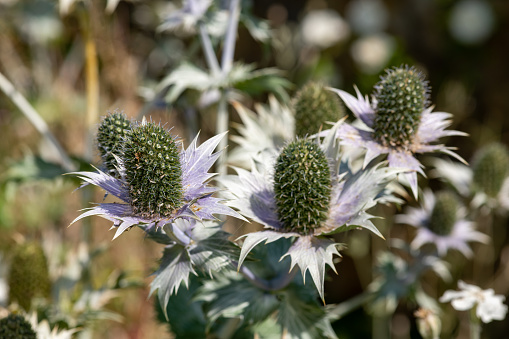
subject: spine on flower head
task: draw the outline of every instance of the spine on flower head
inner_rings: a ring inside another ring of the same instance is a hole
[[[109,174],[119,177],[116,165],[118,165],[114,155],[119,156],[122,151],[123,141],[126,135],[132,128],[132,123],[125,115],[125,114],[116,110],[112,113],[108,113],[101,122],[98,128],[97,137],[97,145],[104,164]]]
[[[496,197],[499,192],[504,181],[509,176],[509,152],[506,146],[500,143],[492,143],[482,148],[475,154],[472,162],[473,174],[473,182],[477,189],[484,192],[491,197]]]
[[[16,302],[24,309],[28,311],[30,309],[33,298],[49,298],[51,291],[51,284],[49,276],[47,261],[46,257],[40,244],[33,242],[17,245],[13,252],[12,264],[9,271],[8,281],[9,287],[9,298],[10,302]]]
[[[323,84],[315,82],[309,82],[297,92],[293,100],[293,104],[295,115],[295,129],[297,137],[302,137],[314,134],[318,132],[325,122],[336,122],[345,115],[345,110],[337,95],[326,89]]]
[[[130,131],[126,140],[122,158],[125,168],[125,177],[129,187],[130,201],[134,214],[147,218],[162,218],[171,216],[175,210],[181,207],[183,199],[182,172],[179,155],[179,150],[176,139],[166,129],[159,125],[151,122],[144,122]]]
[[[274,179],[274,187],[277,210],[280,222],[285,230],[308,234],[315,228],[319,227],[327,219],[331,192],[331,177],[328,161],[324,153],[317,144],[309,140],[301,139],[290,143],[283,149],[276,161]]]
[[[387,70],[387,74],[383,77],[375,87],[374,98],[376,102],[376,112],[373,126],[375,139],[387,146],[398,147],[405,147],[411,143],[420,123],[422,113],[429,104],[429,94],[430,90],[423,74],[413,67],[401,66],[402,67]]]
[[[452,192],[448,191],[442,191],[435,194],[435,203],[429,221],[428,228],[436,234],[441,235],[448,235],[452,231],[453,227],[457,220],[458,201],[456,197]]]

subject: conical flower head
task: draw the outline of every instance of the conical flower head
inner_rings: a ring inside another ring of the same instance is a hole
[[[345,115],[344,108],[337,95],[325,88],[324,85],[316,82],[309,82],[295,95],[294,100],[295,122],[295,131],[297,137],[302,137],[314,134],[318,132],[325,122],[336,122]]]
[[[435,196],[436,201],[431,213],[429,221],[428,228],[436,234],[439,235],[446,235],[450,234],[457,220],[458,202],[456,196],[452,192],[446,191],[441,191],[443,192],[438,192]]]
[[[0,319],[0,338],[25,339],[36,339],[37,336],[31,325],[23,316],[11,313],[7,317]]]
[[[122,158],[125,168],[125,177],[129,187],[130,202],[135,215],[147,218],[164,218],[172,215],[183,203],[182,171],[176,139],[164,127],[151,122],[142,124],[131,131],[126,139],[124,152]]]
[[[428,104],[429,98],[429,90],[427,82],[422,74],[413,67],[404,66],[386,71],[388,72],[375,87],[376,89],[374,96],[376,102],[375,117],[373,122],[374,138],[379,142],[386,146],[399,147],[406,147],[411,144],[420,124],[421,116]]]
[[[500,143],[493,143],[486,146],[477,152],[472,163],[473,171],[473,180],[477,188],[485,192],[488,196],[495,197],[499,192],[505,179],[506,179],[509,174],[509,153],[507,147]]]
[[[31,305],[32,299],[36,297],[49,298],[51,290],[47,261],[46,257],[40,244],[34,242],[18,245],[14,250],[14,252],[8,278],[9,290],[9,298],[10,302],[16,301],[24,310],[29,310]]]
[[[324,153],[318,145],[310,140],[301,139],[290,143],[282,150],[276,162],[274,177],[274,186],[275,198],[279,220],[286,231],[292,231],[307,235],[314,229],[320,227],[323,222],[327,220],[331,193],[331,177],[328,161]]]
[[[114,111],[113,113],[109,113],[101,122],[98,128],[97,137],[97,145],[104,164],[109,173],[117,177],[119,177],[116,165],[117,165],[114,155],[120,156],[123,144],[123,140],[126,135],[132,128],[131,122],[122,112]]]

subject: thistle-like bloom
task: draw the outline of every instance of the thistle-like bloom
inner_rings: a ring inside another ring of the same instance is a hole
[[[303,137],[315,134],[325,127],[327,123],[336,122],[345,115],[345,109],[337,96],[331,92],[322,84],[314,82],[309,82],[298,91],[293,98],[291,107],[282,104],[273,97],[269,97],[269,106],[256,105],[256,114],[238,103],[233,103],[243,123],[237,127],[239,136],[232,136],[232,140],[239,145],[229,155],[229,163],[249,169],[252,158],[262,151],[269,149],[277,150],[296,137]]]
[[[362,123],[361,128],[346,124],[342,125],[337,133],[342,145],[366,148],[366,154],[364,160],[365,165],[381,154],[387,154],[389,167],[394,167],[408,169],[404,174],[410,185],[412,191],[416,199],[418,194],[417,173],[424,174],[421,163],[415,158],[415,153],[440,152],[445,153],[464,162],[451,148],[441,144],[431,144],[443,137],[457,135],[466,137],[465,133],[446,129],[451,123],[450,119],[451,114],[443,112],[432,112],[433,106],[429,106],[429,91],[428,84],[423,75],[414,68],[406,66],[388,70],[386,74],[375,87],[375,91],[371,103],[367,97],[363,97],[356,87],[357,98],[342,90],[332,89],[341,97],[345,104]]]
[[[139,126],[133,128],[124,140],[124,148],[122,154],[118,159],[118,171],[120,179],[100,171],[94,172],[72,172],[88,183],[101,187],[108,193],[120,199],[123,203],[101,203],[89,209],[74,220],[73,223],[87,216],[97,215],[114,222],[112,228],[117,228],[114,239],[131,227],[143,223],[146,230],[172,222],[177,218],[192,218],[200,220],[215,219],[214,214],[221,214],[243,218],[229,207],[221,203],[222,199],[211,196],[217,189],[206,184],[213,174],[207,172],[219,156],[220,152],[212,153],[225,134],[215,136],[197,148],[197,136],[186,150],[179,150],[177,139],[161,126],[143,121]]]
[[[423,197],[422,204],[422,208],[408,208],[407,214],[396,216],[396,222],[408,224],[417,228],[417,234],[410,246],[415,249],[419,248],[426,244],[433,244],[436,246],[439,256],[444,256],[449,249],[455,249],[461,252],[467,257],[471,257],[473,253],[468,244],[469,241],[485,243],[489,242],[489,237],[475,230],[475,226],[474,222],[465,220],[465,209],[460,207],[456,197],[450,192],[446,191],[440,192],[435,195],[430,191],[425,191]]]
[[[463,311],[471,309],[475,307],[476,315],[482,322],[487,323],[491,322],[493,320],[501,320],[505,319],[508,310],[508,306],[504,304],[505,297],[501,295],[495,295],[493,289],[483,290],[477,286],[468,284],[460,280],[458,284],[460,291],[447,290],[439,300],[441,303],[451,302],[453,308],[459,311]]]
[[[463,197],[471,199],[471,206],[474,208],[482,207],[501,212],[505,212],[509,210],[509,151],[505,145],[497,142],[493,142],[476,151],[471,162],[471,167],[461,164],[439,159],[434,160],[435,171],[434,176],[450,183],[457,191]]]
[[[362,226],[383,237],[370,220],[371,216],[365,211],[375,205],[380,198],[379,194],[388,181],[397,171],[393,169],[374,167],[352,174],[340,167],[338,148],[332,133],[323,142],[307,139],[298,139],[288,144],[280,153],[277,160],[271,159],[255,165],[251,172],[237,168],[238,176],[232,176],[224,180],[224,184],[234,196],[229,205],[238,209],[240,213],[265,226],[266,230],[245,235],[239,262],[239,268],[249,252],[257,245],[263,242],[268,243],[284,238],[292,238],[296,239],[285,255],[291,257],[291,268],[298,264],[304,277],[308,269],[322,299],[326,263],[335,270],[332,259],[334,255],[339,255],[338,249],[339,245],[324,235],[348,230]]]

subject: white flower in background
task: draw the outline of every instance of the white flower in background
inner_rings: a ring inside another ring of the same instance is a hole
[[[413,313],[416,318],[417,325],[419,332],[424,339],[439,339],[441,330],[441,320],[439,314],[430,309],[424,308],[420,308]]]
[[[349,26],[336,11],[330,10],[315,10],[308,13],[302,21],[301,31],[303,40],[305,44],[324,49],[332,46],[338,43],[338,42],[346,40],[350,35],[350,30]]]
[[[460,280],[457,284],[461,291],[447,290],[439,300],[441,303],[451,302],[451,304],[456,310],[461,311],[469,310],[475,307],[476,315],[482,322],[487,323],[491,322],[493,320],[502,320],[506,317],[508,306],[504,304],[505,297],[501,295],[495,295],[493,289],[483,290],[477,286],[468,284]]]
[[[365,73],[370,74],[375,74],[381,71],[386,65],[394,52],[396,44],[393,37],[384,33],[378,33],[366,36],[357,39],[352,45],[350,51],[354,60],[359,68]]]
[[[449,20],[449,29],[452,36],[460,42],[467,44],[478,44],[482,43],[488,39],[493,31],[495,20],[493,10],[491,6],[488,2],[479,0],[464,0],[456,3],[452,10],[451,16]]]
[[[37,339],[71,339],[74,333],[78,331],[78,329],[67,330],[61,329],[59,330],[56,325],[52,330],[47,320],[44,320],[40,322],[38,320],[37,313],[34,312],[30,315],[25,316],[32,326],[37,335]]]
[[[451,192],[445,191],[434,194],[428,190],[423,193],[422,208],[408,208],[406,214],[396,216],[396,222],[410,225],[417,228],[417,234],[411,244],[412,249],[417,249],[426,244],[435,244],[439,256],[445,256],[449,249],[455,249],[461,252],[467,257],[471,257],[473,253],[467,242],[478,242],[485,243],[489,242],[489,237],[475,230],[473,222],[464,219],[465,213],[465,209],[459,206],[457,199]]]

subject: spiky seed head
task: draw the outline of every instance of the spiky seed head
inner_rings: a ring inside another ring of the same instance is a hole
[[[126,180],[129,186],[129,193],[134,214],[148,218],[170,217],[174,211],[182,206],[183,195],[182,172],[176,139],[163,127],[149,121],[133,128],[126,139],[124,152],[122,158],[124,162]]]
[[[114,156],[115,155],[119,157],[122,151],[123,141],[126,135],[132,128],[132,123],[123,112],[116,110],[113,113],[109,112],[103,119],[98,127],[97,138],[97,145],[104,165],[110,174],[118,177],[119,175],[116,168],[117,162]]]
[[[456,197],[452,192],[448,191],[442,191],[435,194],[435,204],[431,213],[431,216],[429,221],[428,228],[436,234],[441,235],[448,235],[452,230],[457,218],[458,201]]]
[[[309,82],[297,92],[293,100],[293,104],[295,115],[295,128],[297,137],[302,137],[314,134],[318,132],[325,122],[336,122],[346,114],[343,106],[336,94],[326,89],[323,84],[315,82]]]
[[[0,338],[19,339],[35,339],[37,338],[36,334],[31,325],[23,316],[11,313],[7,317],[0,319]]]
[[[413,67],[409,67],[405,65],[398,68],[387,70],[387,74],[381,78],[379,82],[375,87],[374,97],[377,103],[373,128],[375,138],[385,146],[406,148],[411,143],[420,123],[421,116],[423,111],[429,104],[429,91],[428,82],[425,80],[424,75]]]
[[[473,182],[477,189],[484,192],[491,197],[496,197],[499,192],[504,181],[509,174],[509,152],[506,146],[500,143],[492,143],[482,148],[475,154],[472,162],[473,172]]]
[[[15,246],[8,277],[9,293],[9,298],[10,302],[16,302],[24,309],[28,311],[34,298],[49,298],[51,291],[51,284],[49,276],[47,260],[41,245],[35,242],[29,242]]]
[[[277,210],[280,221],[286,231],[292,231],[307,235],[314,229],[318,227],[327,219],[331,192],[331,176],[328,161],[324,153],[316,143],[305,139],[299,139],[288,144],[281,152],[276,161],[274,179],[274,187]]]

